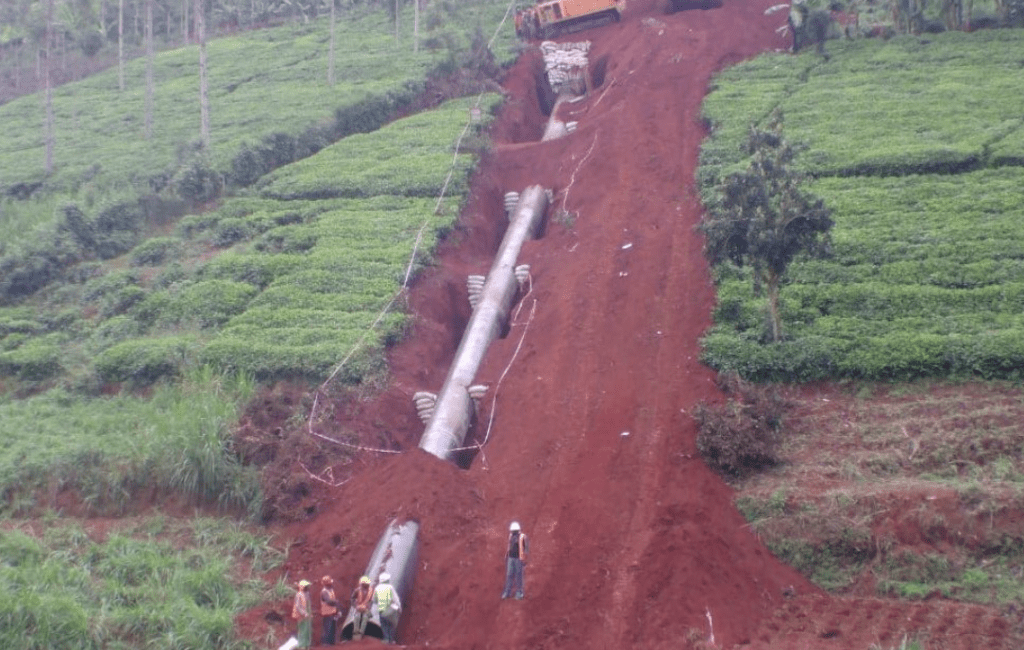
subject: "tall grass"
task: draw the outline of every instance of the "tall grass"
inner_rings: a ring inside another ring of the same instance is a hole
[[[0,647],[30,650],[136,648],[229,649],[245,647],[234,635],[234,617],[238,612],[270,597],[269,589],[259,576],[278,565],[284,554],[270,545],[268,538],[244,530],[238,523],[202,518],[167,526],[162,522],[157,528],[164,537],[157,539],[149,531],[151,520],[110,533],[103,542],[94,541],[78,524],[65,522],[50,526],[40,538],[15,527],[0,528]],[[262,560],[239,563],[238,559],[245,554]]]
[[[138,491],[150,485],[206,502],[218,502],[226,506],[258,509],[260,497],[255,471],[242,467],[229,448],[230,432],[241,406],[255,389],[251,379],[243,375],[218,375],[207,368],[190,372],[180,384],[157,386],[149,399],[125,396],[89,400],[60,390],[23,400],[9,400],[0,404],[0,480],[0,507],[16,511],[28,505],[23,498],[46,487],[51,495],[62,489],[74,489],[87,504],[100,511],[121,511]]]

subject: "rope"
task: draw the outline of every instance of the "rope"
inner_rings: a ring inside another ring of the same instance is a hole
[[[570,190],[575,181],[576,175],[579,170],[591,154],[596,144],[598,135],[596,132],[594,138],[587,152],[571,174],[570,181],[563,195],[562,206],[562,212],[565,213],[566,211],[565,207]]]
[[[484,438],[476,447],[482,451],[484,446],[487,444],[493,425],[498,389],[509,371],[513,363],[518,355],[530,326],[534,320],[537,304],[537,300],[534,298],[531,305],[530,313],[522,333],[512,356],[495,385],[494,394],[492,398],[492,403],[489,415],[488,426]],[[530,289],[517,309],[515,317],[513,319],[513,327],[515,325],[522,307],[525,303],[525,299],[532,293],[532,275],[530,278]]]

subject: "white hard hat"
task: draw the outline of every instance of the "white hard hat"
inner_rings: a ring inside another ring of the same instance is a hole
[[[510,525],[509,529],[511,532],[520,531],[521,529],[520,525],[517,521],[513,521]]]
[[[389,573],[385,572],[384,572],[380,574],[378,578],[378,582],[382,583],[386,583],[389,582],[391,577]]]

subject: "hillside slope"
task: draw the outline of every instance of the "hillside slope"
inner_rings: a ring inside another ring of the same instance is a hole
[[[509,98],[494,130],[496,150],[481,166],[463,222],[437,268],[420,279],[410,298],[417,321],[409,338],[391,352],[392,384],[379,399],[339,404],[337,428],[360,432],[368,444],[387,437],[408,451],[400,456],[361,454],[353,478],[335,489],[309,480],[295,491],[296,505],[315,515],[281,530],[281,538],[293,541],[287,566],[289,579],[333,574],[346,589],[357,579],[387,521],[394,516],[416,517],[421,523],[420,571],[398,637],[413,647],[650,649],[696,647],[713,633],[716,646],[861,648],[836,628],[820,628],[817,623],[858,605],[834,601],[763,549],[732,504],[733,493],[697,458],[690,409],[700,400],[719,398],[711,372],[699,363],[698,337],[709,325],[714,293],[694,227],[702,211],[692,183],[702,137],[700,104],[713,71],[729,63],[787,44],[774,30],[784,19],[763,15],[771,0],[734,0],[715,10],[662,14],[661,3],[636,0],[621,23],[574,35],[592,40],[591,62],[606,60],[603,82],[586,100],[565,106],[564,119],[580,121],[577,132],[561,140],[537,144],[545,118],[539,108],[535,78],[541,67],[536,52],[524,54],[505,83]],[[467,472],[415,450],[422,429],[410,401],[413,391],[439,389],[469,313],[464,276],[486,272],[503,230],[502,194],[538,182],[556,194],[545,236],[526,245],[520,261],[531,265],[533,287],[507,337],[492,345],[477,380],[492,387],[474,435],[489,442]],[[533,541],[524,601],[500,601],[507,524],[517,518]],[[286,636],[288,604],[283,602],[248,613],[239,623],[249,637]],[[978,626],[991,624],[991,613],[976,607]],[[493,428],[487,433],[494,393]]]

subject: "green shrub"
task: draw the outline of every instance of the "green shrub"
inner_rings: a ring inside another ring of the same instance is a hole
[[[143,288],[135,285],[129,285],[119,289],[115,292],[104,297],[100,310],[100,315],[107,318],[125,313],[146,297],[147,293]]]
[[[268,253],[302,253],[311,249],[317,244],[318,234],[306,227],[295,225],[289,225],[274,228],[265,232],[255,244],[255,249]]]
[[[247,222],[243,219],[225,218],[219,220],[214,228],[212,242],[214,246],[221,247],[226,247],[249,238],[251,234],[250,228]]]
[[[206,203],[219,197],[223,187],[223,179],[204,156],[195,156],[180,168],[172,180],[177,195],[184,200],[194,204]]]
[[[131,263],[135,266],[157,266],[162,264],[170,257],[176,256],[181,251],[181,243],[177,238],[169,237],[152,237],[133,249],[131,256]]]
[[[136,339],[117,344],[100,353],[95,360],[96,372],[104,382],[129,382],[140,385],[149,385],[161,379],[177,376],[186,365],[196,347],[196,340],[189,336],[172,336],[158,339]]]
[[[0,353],[0,373],[7,375],[14,375],[23,380],[30,381],[39,381],[48,379],[57,375],[63,370],[61,363],[63,351],[59,346],[35,340],[28,340],[13,350]]]
[[[101,349],[137,337],[142,333],[139,322],[134,318],[122,314],[102,321],[96,327],[92,334],[91,339],[94,345]]]
[[[164,326],[181,323],[191,323],[203,328],[215,327],[225,324],[233,315],[243,312],[249,302],[257,294],[257,289],[250,284],[226,280],[215,279],[200,281],[185,287],[166,304],[159,318],[160,324]]]

